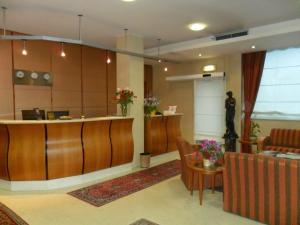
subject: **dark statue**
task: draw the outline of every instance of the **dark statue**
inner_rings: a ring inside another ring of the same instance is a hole
[[[236,140],[238,137],[237,132],[236,134],[234,123],[235,111],[236,101],[234,97],[233,99],[233,95],[232,91],[229,91],[226,93],[228,97],[225,102],[226,114],[226,132],[223,137],[225,140],[225,150],[235,152],[236,150]]]

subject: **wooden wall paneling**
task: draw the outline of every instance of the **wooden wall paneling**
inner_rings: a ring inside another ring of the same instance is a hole
[[[174,151],[178,150],[177,149],[176,141],[177,137],[181,136],[181,132],[180,125],[181,115],[177,115],[175,116],[168,116],[167,119],[166,125],[168,144],[168,152]]]
[[[46,180],[46,151],[45,128],[43,124],[18,124],[16,125],[7,125],[10,139],[8,157],[8,164],[10,179],[13,181]]]
[[[153,66],[151,65],[144,65],[144,95],[145,97],[149,97],[153,96]]]
[[[72,123],[67,123],[47,124],[47,138],[48,136],[47,145],[47,150],[48,172],[48,179],[53,179],[78,175],[82,174],[83,164],[83,153],[81,137],[81,133],[82,123],[76,122]]]
[[[110,132],[110,128],[111,120],[103,120],[105,121],[85,122],[83,126],[82,137],[84,152],[84,173],[87,173],[107,168],[109,168],[111,163],[111,151]]]
[[[8,167],[8,156],[9,138],[8,130],[6,126],[6,125],[0,125],[0,179],[9,180]]]
[[[0,119],[14,119],[14,110],[13,95],[12,74],[13,67],[12,62],[12,43],[11,41],[7,41],[1,40],[0,43],[0,97]],[[3,30],[0,30],[1,34]],[[6,33],[10,35],[10,32]]]
[[[13,59],[14,69],[19,69],[33,71],[47,72],[51,72],[51,51],[52,43],[45,41],[26,41],[26,47],[28,54],[27,56],[22,55],[23,43],[22,41],[13,41]],[[42,109],[47,110],[51,109],[51,87],[28,85],[14,85],[15,95],[15,107],[16,119],[22,119],[21,112],[22,109],[31,109],[37,107]]]
[[[153,156],[165,153],[167,152],[167,141],[166,122],[166,118],[164,117],[159,116],[155,117],[145,117],[145,145],[144,150],[145,148],[145,152],[149,152]]]
[[[52,70],[53,76],[52,99],[53,109],[58,111],[63,110],[70,110],[70,114],[74,117],[80,117],[81,113],[82,104],[81,83],[81,46],[73,44],[64,44],[64,50],[66,54],[66,57],[61,57],[61,43],[53,43],[52,48]]]
[[[82,82],[83,90],[83,112],[86,117],[92,117],[107,116],[107,79],[106,72],[107,74],[106,61],[106,50],[99,49],[85,46],[82,46],[82,72],[83,84]]]
[[[41,109],[46,110],[46,111],[51,109],[51,87],[39,86],[19,85],[15,85],[15,101],[16,115],[16,119],[22,119],[22,117],[21,110],[24,109],[29,110],[27,109],[32,109],[38,107]]]
[[[122,119],[120,120],[112,120],[111,125],[110,136],[111,134],[112,154],[112,161],[111,165],[116,166],[132,162],[133,158],[134,149],[133,140],[132,129],[133,119]]]
[[[116,115],[117,111],[117,105],[115,99],[115,94],[117,87],[117,74],[116,70],[117,60],[116,53],[114,52],[109,52],[108,50],[108,55],[111,60],[111,64],[107,64],[107,93],[108,91],[107,98],[108,106],[107,111],[107,115]]]

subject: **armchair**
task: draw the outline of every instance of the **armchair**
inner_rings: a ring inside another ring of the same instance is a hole
[[[258,151],[270,150],[284,152],[289,152],[300,153],[300,130],[292,129],[272,129],[270,135],[264,138],[260,138],[258,141]]]

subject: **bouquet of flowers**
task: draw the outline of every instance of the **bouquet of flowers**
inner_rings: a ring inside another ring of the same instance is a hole
[[[159,99],[155,97],[148,97],[150,98],[145,98],[144,101],[144,111],[146,115],[150,115],[151,113],[156,111],[157,109],[157,107],[160,103]]]
[[[128,88],[123,89],[117,88],[116,95],[117,104],[120,104],[123,117],[127,115],[127,107],[129,104],[133,104],[133,99],[136,98],[136,97],[133,92],[133,91]]]
[[[200,151],[205,159],[207,159],[212,162],[216,162],[219,158],[221,158],[223,154],[221,146],[222,145],[218,143],[214,140],[210,140],[204,139],[206,140],[201,141],[199,148]]]

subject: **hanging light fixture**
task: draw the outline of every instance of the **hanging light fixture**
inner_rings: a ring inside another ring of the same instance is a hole
[[[26,56],[28,53],[26,49],[26,42],[27,41],[23,40],[23,44],[22,55]]]
[[[166,73],[168,71],[168,67],[165,67],[164,70]]]
[[[158,62],[161,63],[162,61],[160,58],[160,47],[161,39],[157,39],[158,43],[158,52],[157,56],[158,58]]]
[[[110,51],[108,50],[106,50],[106,63],[109,64],[111,63]]]
[[[64,44],[65,43],[61,42],[61,55],[60,53],[61,57],[65,57],[66,55],[66,53],[64,51]]]

